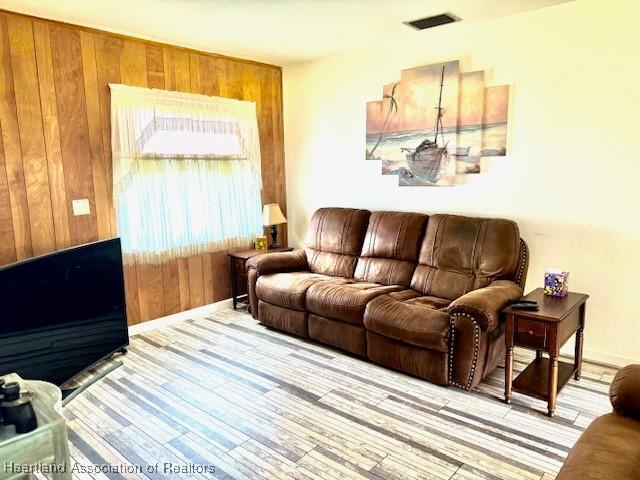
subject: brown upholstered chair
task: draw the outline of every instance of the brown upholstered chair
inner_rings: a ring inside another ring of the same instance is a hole
[[[640,479],[640,363],[622,368],[617,374],[610,388],[610,397],[614,412],[600,417],[593,421],[583,433],[571,450],[562,468],[557,476],[557,480],[594,480],[615,479],[636,480]]]
[[[253,257],[248,263],[249,293],[253,315],[265,325],[318,341],[437,383],[470,389],[495,368],[504,351],[504,327],[498,312],[505,306],[521,296],[527,265],[527,250],[514,221],[398,212],[369,212],[365,210],[327,208],[318,210],[312,218],[304,250]]]

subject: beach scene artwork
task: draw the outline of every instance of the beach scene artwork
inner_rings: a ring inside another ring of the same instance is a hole
[[[507,131],[509,96],[509,85],[485,87],[485,94],[483,118],[482,141],[482,148],[481,155],[486,157],[491,156],[505,156],[507,153]]]
[[[484,71],[478,71],[460,74],[459,112],[457,126],[458,143],[459,147],[454,153],[456,162],[456,174],[473,174],[480,173],[480,163],[482,147],[482,135],[484,114]]]
[[[386,175],[398,175],[399,185],[426,185],[445,186],[453,184],[455,176],[455,162],[447,152],[456,150],[457,136],[459,61],[454,61],[402,70],[398,83],[386,85],[383,89],[383,100],[369,103],[367,107],[367,159],[382,161],[382,173]],[[447,144],[447,150],[416,151],[420,145],[427,140],[433,141],[437,129],[438,133],[437,143],[441,150]],[[426,167],[421,168],[420,163],[427,163]],[[427,158],[425,162],[421,162],[421,156]],[[413,170],[408,164],[413,161]]]
[[[456,175],[477,174],[481,169],[480,157],[506,155],[507,124],[509,96],[509,85],[486,87],[484,71],[460,72],[458,60],[402,70],[398,81],[384,86],[382,90],[382,99],[367,102],[366,129],[366,159],[381,161],[382,175],[397,175],[399,186],[454,186]]]

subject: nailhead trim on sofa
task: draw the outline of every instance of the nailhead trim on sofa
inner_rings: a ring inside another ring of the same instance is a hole
[[[463,389],[469,391],[471,388],[477,365],[479,351],[480,331],[480,326],[474,317],[465,313],[455,313],[450,316],[450,335],[449,358],[449,384]],[[471,321],[474,328],[474,350],[472,364],[466,386],[453,381],[453,367],[454,353],[455,331],[455,325],[457,318],[463,316],[468,317]]]
[[[522,238],[520,240],[520,261],[517,272],[515,278],[515,282],[519,285],[523,287],[522,280],[522,276],[527,262],[528,254],[528,248],[526,244]]]

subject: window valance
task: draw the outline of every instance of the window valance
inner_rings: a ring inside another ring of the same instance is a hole
[[[261,186],[260,147],[255,102],[115,84],[110,84],[111,96],[112,137],[114,188],[119,189],[121,184],[132,172],[140,169],[143,161],[168,159],[205,160],[245,160],[248,164],[255,182]]]

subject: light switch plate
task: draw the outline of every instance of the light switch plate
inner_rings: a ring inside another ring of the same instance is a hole
[[[78,199],[72,201],[73,214],[76,216],[85,215],[90,215],[90,204],[88,199]]]

